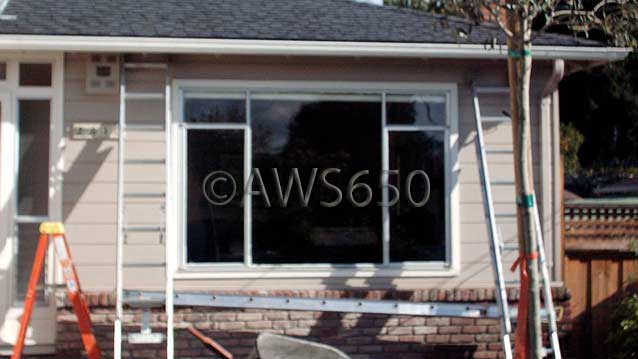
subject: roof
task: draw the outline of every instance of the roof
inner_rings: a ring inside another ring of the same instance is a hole
[[[638,179],[634,178],[627,178],[615,182],[599,186],[593,190],[594,194],[598,196],[612,196],[617,195],[623,196],[638,195]]]
[[[471,26],[471,22],[456,18],[445,18],[415,10],[359,3],[349,0],[130,0],[10,0],[3,15],[15,15],[15,20],[0,19],[0,34],[128,37],[268,40],[411,43],[450,44],[486,44],[496,37],[501,45],[506,40],[497,27],[489,25]],[[552,34],[540,34],[533,44],[547,46],[598,47],[601,43],[572,36]],[[458,36],[460,30],[470,33],[464,37]]]
[[[572,206],[581,206],[586,207],[590,206],[611,207],[625,206],[638,207],[638,197],[634,197],[626,196],[628,197],[608,198],[610,197],[588,198],[581,198],[565,200],[565,204]]]

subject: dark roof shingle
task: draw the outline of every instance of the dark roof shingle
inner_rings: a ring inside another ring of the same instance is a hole
[[[17,16],[17,20],[0,20],[0,34],[65,35],[186,38],[292,40],[425,43],[451,43],[486,44],[496,37],[499,43],[504,43],[504,37],[496,27],[490,25],[472,26],[465,19],[445,18],[414,10],[358,3],[350,0],[71,0],[10,0],[4,14]],[[578,46],[602,46],[597,42],[562,35],[542,34],[535,41],[535,45]],[[459,29],[467,31],[472,27],[468,37],[458,37]]]

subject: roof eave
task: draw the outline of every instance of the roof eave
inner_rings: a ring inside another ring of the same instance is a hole
[[[0,50],[13,51],[49,51],[112,52],[176,53],[207,54],[250,55],[332,56],[426,58],[461,58],[503,59],[507,57],[507,50],[505,46],[497,46],[493,48],[487,48],[483,45],[467,44],[362,42],[316,41],[260,40],[136,37],[78,36],[39,35],[5,35],[0,35]],[[537,59],[559,59],[581,61],[614,61],[624,59],[631,50],[627,48],[608,47],[560,46],[533,46],[533,56]]]

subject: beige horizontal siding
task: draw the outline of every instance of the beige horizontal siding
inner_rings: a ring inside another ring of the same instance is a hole
[[[461,273],[454,277],[406,278],[351,278],[257,279],[180,279],[176,287],[183,290],[300,288],[309,289],[360,287],[393,288],[418,288],[489,287],[493,286],[488,241],[475,146],[474,115],[469,84],[473,73],[483,85],[502,85],[507,83],[502,62],[483,62],[477,64],[461,61],[356,59],[276,58],[175,56],[171,67],[174,77],[186,79],[209,78],[214,79],[360,81],[453,82],[459,85],[459,131],[458,178],[460,207]],[[116,221],[117,140],[84,141],[67,138],[65,150],[64,211],[69,239],[85,290],[109,290],[114,289]],[[80,55],[67,55],[65,77],[65,124],[68,136],[72,124],[78,122],[102,122],[116,124],[118,117],[118,97],[111,95],[87,95],[84,90],[84,57]],[[164,191],[164,165],[127,165],[126,186],[129,191],[146,192]],[[164,159],[164,132],[131,132],[127,140],[128,158],[145,159]],[[129,235],[126,261],[161,262],[164,255],[163,244],[157,234],[141,233]],[[126,210],[130,223],[154,225],[161,223],[161,208],[158,200],[129,200]],[[128,102],[127,117],[132,122],[162,124],[164,120],[162,101]],[[164,272],[159,269],[126,269],[125,287],[144,289],[162,289]],[[485,138],[489,148],[511,148],[512,134],[511,124],[485,125]],[[513,180],[513,157],[508,154],[489,155],[490,174],[493,180]],[[511,212],[515,210],[513,185],[493,187],[496,212]],[[134,91],[162,91],[163,78],[134,73],[127,77]],[[484,115],[499,115],[509,107],[506,96],[492,96],[481,102]],[[508,242],[516,243],[516,228],[515,219],[498,219],[501,235]],[[507,253],[505,257],[506,267],[513,262],[516,253]],[[534,85],[542,86],[542,79],[535,79]],[[533,121],[535,134],[538,121]],[[536,96],[534,106],[540,101]]]

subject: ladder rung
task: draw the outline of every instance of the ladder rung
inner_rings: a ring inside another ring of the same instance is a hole
[[[496,181],[491,181],[490,184],[493,185],[503,186],[508,185],[515,185],[515,183],[514,181],[504,180],[494,180]]]
[[[511,149],[502,149],[490,148],[486,148],[485,151],[486,154],[513,154],[513,150]]]
[[[150,124],[126,124],[125,127],[126,130],[141,131],[164,131],[164,125]]]
[[[520,285],[520,280],[505,280],[504,283],[506,285]]]
[[[519,249],[519,245],[516,243],[512,243],[510,244],[504,244],[502,245],[502,249],[506,251],[518,251]]]
[[[476,91],[477,93],[486,94],[502,94],[509,93],[510,91],[509,87],[486,86],[485,86],[480,86],[482,87],[476,87]]]
[[[126,262],[128,263],[123,263],[122,266],[124,268],[152,268],[165,267],[167,263],[163,262],[155,262],[157,263],[151,262]]]
[[[38,285],[36,288],[36,290],[41,291],[41,290],[50,289],[56,290],[61,289],[66,289],[67,287],[66,283],[61,283],[63,284],[50,284]]]
[[[124,95],[127,100],[163,100],[165,95],[164,93],[131,93],[129,92]]]
[[[140,62],[130,62],[128,63],[124,63],[124,68],[131,69],[167,69],[169,64],[163,63]]]
[[[155,298],[149,298],[127,297],[126,294],[122,301],[123,303],[128,305],[132,307],[149,308],[154,307],[160,307],[164,306],[165,302],[163,299],[159,300]]]
[[[518,324],[517,318],[518,310],[517,308],[516,310],[514,310],[510,311],[510,315],[511,323],[513,328],[512,333],[516,332],[515,328]],[[544,323],[548,323],[548,314],[546,309],[542,306],[540,311],[541,323],[546,324]],[[514,343],[512,343],[512,347],[514,348]],[[516,305],[510,305],[510,306],[514,307]],[[520,284],[520,280],[517,284],[518,285]]]
[[[163,229],[163,227],[157,226],[127,226],[123,228],[124,232],[129,233],[135,233],[154,232],[161,232]]]
[[[165,198],[165,193],[142,192],[126,192],[128,193],[124,193],[124,197],[127,198]]]
[[[507,116],[481,116],[481,122],[484,123],[496,123],[511,122],[511,118]]]
[[[498,218],[514,218],[518,215],[515,213],[495,213],[494,216]]]
[[[164,333],[148,332],[150,333],[129,333],[127,339],[130,344],[160,344],[164,341],[165,337]]]
[[[128,159],[124,160],[125,164],[165,164],[165,160],[163,159]]]

